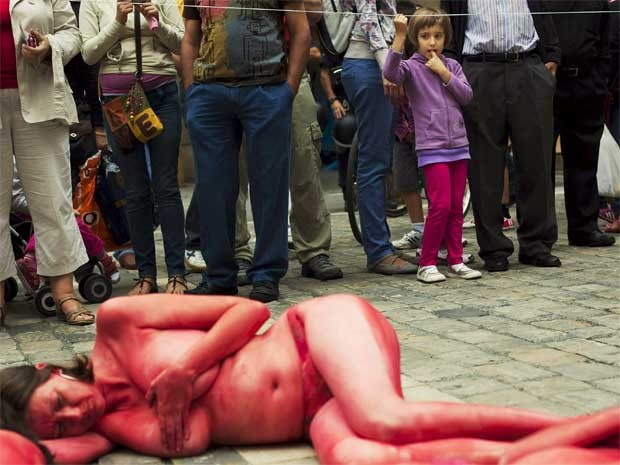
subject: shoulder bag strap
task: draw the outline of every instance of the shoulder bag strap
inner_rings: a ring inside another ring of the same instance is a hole
[[[141,21],[139,7],[138,5],[134,5],[134,32],[135,42],[136,64],[136,71],[135,75],[137,81],[141,81],[143,73],[142,68],[142,57],[141,34]]]

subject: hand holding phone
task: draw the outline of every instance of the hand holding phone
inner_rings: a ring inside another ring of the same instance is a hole
[[[149,0],[144,0],[145,3],[140,7],[142,13],[147,20],[149,27],[151,31],[159,27],[159,10],[156,5],[152,4]]]
[[[26,36],[21,48],[21,53],[25,61],[34,65],[40,63],[50,55],[51,51],[51,47],[48,38],[36,30],[31,30]]]

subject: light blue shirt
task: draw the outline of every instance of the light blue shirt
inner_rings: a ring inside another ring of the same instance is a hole
[[[468,21],[463,49],[463,55],[473,55],[484,53],[524,52],[534,49],[539,39],[528,4],[526,0],[468,0]]]

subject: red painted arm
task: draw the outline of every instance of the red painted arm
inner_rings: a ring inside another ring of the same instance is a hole
[[[103,436],[94,432],[90,432],[80,436],[46,440],[41,441],[50,451],[54,458],[54,463],[71,464],[86,464],[94,462],[96,459],[109,452],[114,448],[114,444]]]

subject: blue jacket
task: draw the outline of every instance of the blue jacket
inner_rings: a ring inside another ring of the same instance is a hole
[[[473,98],[473,92],[458,61],[439,56],[453,76],[445,86],[441,78],[426,66],[426,58],[416,52],[409,60],[402,60],[402,54],[397,53],[390,49],[385,66],[383,71],[385,78],[399,85],[403,85],[410,103],[415,123],[416,150],[459,148],[468,145],[466,130],[461,110],[461,106],[467,105]]]

